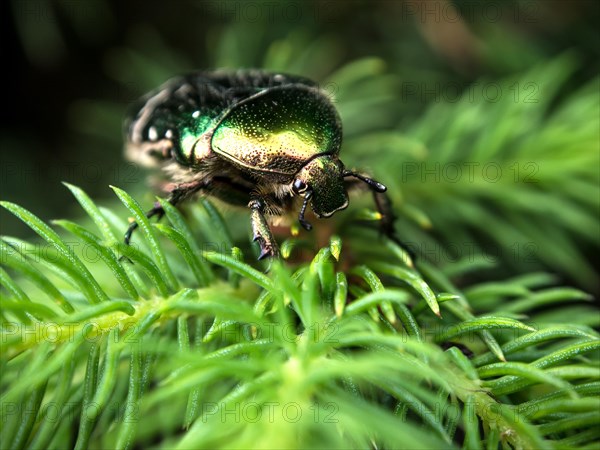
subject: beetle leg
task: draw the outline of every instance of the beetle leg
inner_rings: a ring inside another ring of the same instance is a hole
[[[394,235],[394,224],[396,217],[393,211],[392,204],[390,199],[388,195],[384,193],[376,191],[372,191],[374,201],[377,210],[381,217],[380,222],[380,229],[386,236],[390,237]]]
[[[308,191],[305,195],[303,203],[299,213],[298,219],[300,224],[308,231],[312,230],[312,225],[307,221],[306,221],[304,217],[307,206],[309,201],[312,196],[312,191]]]
[[[186,198],[195,193],[206,186],[204,182],[192,182],[190,183],[186,183],[180,184],[170,191],[168,202],[174,206]],[[160,203],[156,202],[153,208],[146,213],[146,218],[151,218],[158,215],[158,220],[160,220],[164,214],[164,210]],[[126,245],[130,245],[131,238],[135,230],[139,227],[138,223],[134,221],[130,225],[127,230],[124,237],[124,241]]]
[[[372,191],[374,200],[377,210],[381,216],[380,223],[380,228],[383,234],[400,246],[403,250],[407,252],[411,259],[415,260],[416,256],[412,249],[399,239],[396,236],[394,227],[394,223],[397,218],[393,211],[391,199],[385,192],[373,189]]]
[[[146,217],[151,218],[158,215],[158,220],[160,220],[164,214],[163,207],[157,202],[155,202],[154,207],[146,213]],[[138,228],[139,224],[135,221],[130,224],[127,230],[124,237],[124,242],[126,245],[130,245],[131,238],[134,231]]]
[[[377,211],[382,216],[379,222],[381,232],[388,238],[393,241],[406,251],[413,261],[416,255],[406,244],[396,237],[394,225],[396,217],[393,211],[391,200],[386,192],[387,188],[386,186],[363,174],[349,171],[344,171],[344,177],[353,177],[355,180],[346,180],[348,188],[359,188],[362,184],[358,184],[358,180],[364,183],[369,187],[372,192]]]
[[[264,201],[260,199],[254,199],[249,202],[248,207],[252,210],[251,217],[253,236],[253,240],[258,242],[261,248],[261,252],[258,258],[260,260],[268,256],[275,257],[279,257],[279,252],[277,244],[273,236],[264,214],[265,206]]]

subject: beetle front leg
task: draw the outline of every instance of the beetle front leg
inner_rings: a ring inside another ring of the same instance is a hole
[[[259,243],[261,250],[258,260],[260,260],[268,256],[275,257],[279,257],[279,251],[278,246],[272,234],[264,213],[265,207],[264,201],[260,199],[253,199],[248,205],[252,212],[251,215],[251,219],[253,235],[253,240]]]
[[[379,223],[380,230],[388,238],[396,243],[407,252],[411,259],[415,260],[415,253],[404,243],[396,237],[394,225],[396,217],[393,211],[391,200],[387,194],[387,187],[364,174],[351,171],[344,171],[344,177],[352,177],[352,179],[346,181],[347,188],[350,189],[360,188],[360,186],[368,186],[372,193],[377,210],[381,217]]]
[[[394,239],[394,223],[396,219],[396,215],[394,214],[391,201],[388,195],[384,192],[372,191],[373,197],[377,210],[381,217],[380,220],[380,228],[383,234]]]
[[[386,192],[372,190],[374,200],[377,210],[381,216],[380,223],[380,228],[382,233],[397,244],[404,250],[407,252],[410,258],[414,260],[416,256],[412,249],[399,239],[397,237],[395,233],[394,223],[397,218],[393,211],[391,199]]]

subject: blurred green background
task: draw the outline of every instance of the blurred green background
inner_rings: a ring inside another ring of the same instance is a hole
[[[61,180],[80,186],[101,204],[117,204],[108,184],[123,188],[151,204],[144,171],[123,161],[121,124],[126,107],[141,95],[172,76],[195,69],[257,67],[305,75],[318,80],[331,95],[344,121],[343,161],[349,166],[365,167],[388,186],[400,217],[398,234],[420,255],[441,265],[465,258],[481,258],[482,278],[493,272],[518,273],[524,270],[549,269],[565,281],[598,293],[598,251],[600,246],[599,135],[599,2],[590,0],[560,1],[213,1],[12,1],[0,5],[4,86],[0,141],[2,158],[0,186],[2,198],[23,205],[45,220],[81,214]],[[0,211],[1,234],[29,237],[31,232],[5,211]],[[328,225],[332,227],[353,216],[346,213]]]

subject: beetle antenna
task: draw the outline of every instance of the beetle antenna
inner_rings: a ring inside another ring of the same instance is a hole
[[[347,177],[351,176],[356,178],[368,184],[370,188],[378,192],[385,192],[387,189],[387,187],[381,183],[380,183],[373,179],[352,171],[343,171],[343,177]]]
[[[312,191],[308,191],[305,195],[303,203],[299,213],[298,219],[301,225],[308,231],[312,230],[312,226],[309,222],[304,219],[304,215],[309,201],[312,195]]]

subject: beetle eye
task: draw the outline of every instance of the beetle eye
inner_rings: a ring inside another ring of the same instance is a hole
[[[305,182],[300,179],[296,179],[294,182],[292,187],[294,192],[297,194],[301,194],[306,191],[308,186]]]

